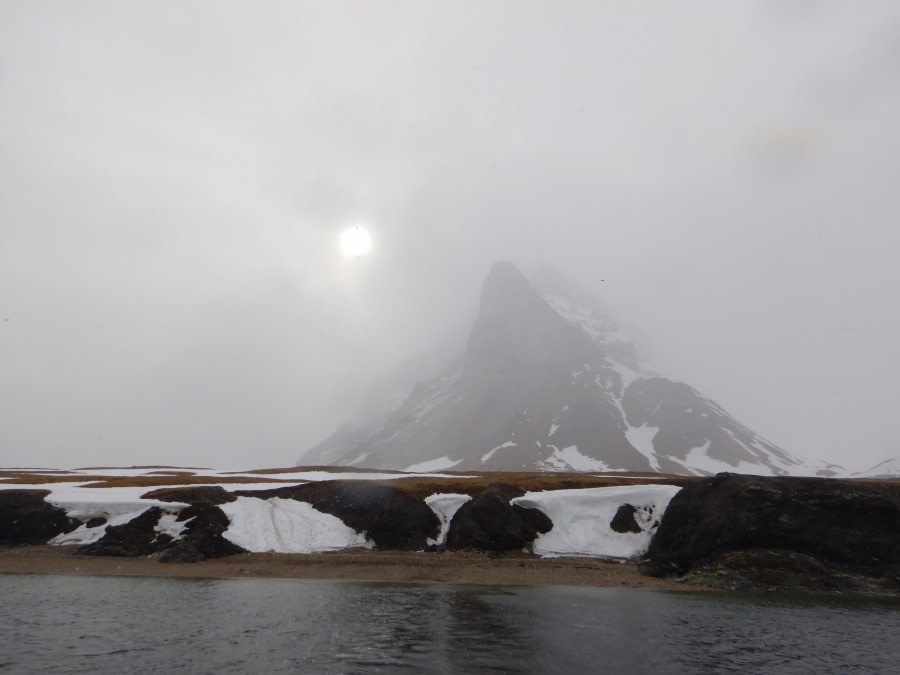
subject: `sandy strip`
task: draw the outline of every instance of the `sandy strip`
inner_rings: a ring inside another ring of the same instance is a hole
[[[0,549],[0,573],[178,577],[189,578],[230,578],[239,577],[321,579],[389,582],[431,582],[494,585],[553,585],[680,590],[704,590],[703,587],[643,576],[638,573],[636,565],[588,558],[566,558],[542,559],[521,552],[497,557],[475,552],[428,553],[360,550],[317,554],[283,554],[269,553],[243,554],[191,564],[163,564],[149,558],[118,558],[75,555],[75,546],[24,546]]]

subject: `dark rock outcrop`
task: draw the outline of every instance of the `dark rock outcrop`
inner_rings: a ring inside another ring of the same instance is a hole
[[[501,551],[518,550],[531,545],[538,534],[550,531],[553,525],[552,521],[543,513],[535,509],[528,509],[509,504],[510,499],[521,496],[522,492],[513,487],[500,485],[488,488],[461,507],[456,513],[450,524],[446,547],[450,549],[471,548],[488,551]]]
[[[720,576],[736,576],[741,569],[747,579],[764,580],[768,587],[796,587],[796,578],[821,567],[818,577],[838,578],[849,575],[900,582],[900,485],[811,478],[772,478],[731,474],[720,474],[688,485],[673,498],[651,543],[642,571],[653,576],[681,575],[700,568],[717,569]],[[778,569],[783,569],[782,583],[778,583]]]
[[[224,538],[223,534],[229,525],[229,520],[218,506],[201,501],[186,508],[179,513],[177,521],[186,522],[184,536],[176,540],[169,535],[158,531],[157,526],[164,511],[157,507],[151,507],[125,524],[109,527],[98,541],[79,547],[78,553],[84,555],[123,557],[137,557],[158,554],[160,562],[193,562],[245,552],[243,548]],[[187,501],[182,498],[171,501]]]
[[[193,505],[206,504],[216,506],[235,501],[236,497],[231,493],[220,486],[212,485],[181,487],[156,489],[141,496],[144,498],[173,503],[181,502]]]
[[[368,536],[378,548],[401,550],[420,550],[425,548],[428,539],[436,536],[440,527],[440,520],[423,501],[411,498],[395,488],[373,481],[336,480],[318,482],[259,491],[234,491],[235,495],[266,499],[276,497],[307,502],[318,510],[339,518],[349,527]]]
[[[638,511],[633,505],[625,503],[620,506],[610,523],[610,528],[614,531],[620,533],[641,533],[642,529],[637,521],[635,515]]]
[[[80,523],[68,517],[65,510],[47,503],[44,498],[51,493],[47,490],[12,489],[0,491],[0,545],[44,544],[57,535],[70,532],[78,527]]]
[[[132,557],[147,556],[164,548],[172,540],[168,538],[158,541],[158,533],[155,529],[163,512],[159,507],[151,507],[128,522],[121,525],[107,527],[106,531],[103,536],[98,540],[80,547],[78,553],[84,555],[110,556],[117,557]]]
[[[187,521],[185,534],[182,538],[166,548],[160,553],[158,560],[163,563],[194,562],[246,552],[243,548],[224,538],[223,533],[228,529],[229,519],[217,505],[199,502],[192,505],[179,514],[178,521]]]

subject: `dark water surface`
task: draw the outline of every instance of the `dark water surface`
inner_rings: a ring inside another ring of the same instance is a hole
[[[678,673],[715,672],[781,673],[900,672],[900,600],[671,593],[631,590],[543,587],[527,588],[389,584],[257,579],[225,580],[0,575],[0,672],[196,673],[469,672]]]

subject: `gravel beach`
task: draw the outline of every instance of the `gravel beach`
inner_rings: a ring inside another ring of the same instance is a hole
[[[184,578],[236,578],[245,577],[348,580],[358,581],[472,584],[495,585],[552,585],[627,588],[702,590],[704,587],[639,575],[636,564],[591,558],[541,558],[523,553],[506,554],[498,557],[478,552],[449,552],[439,553],[356,550],[314,554],[258,553],[237,555],[194,563],[162,564],[151,558],[100,557],[77,555],[73,546],[23,546],[0,549],[0,573],[179,577]]]

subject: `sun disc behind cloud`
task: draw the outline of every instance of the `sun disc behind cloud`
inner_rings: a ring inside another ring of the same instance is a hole
[[[370,235],[367,230],[360,226],[356,226],[346,230],[341,234],[339,242],[341,251],[345,257],[360,257],[364,256],[370,252],[372,245],[372,240]]]

